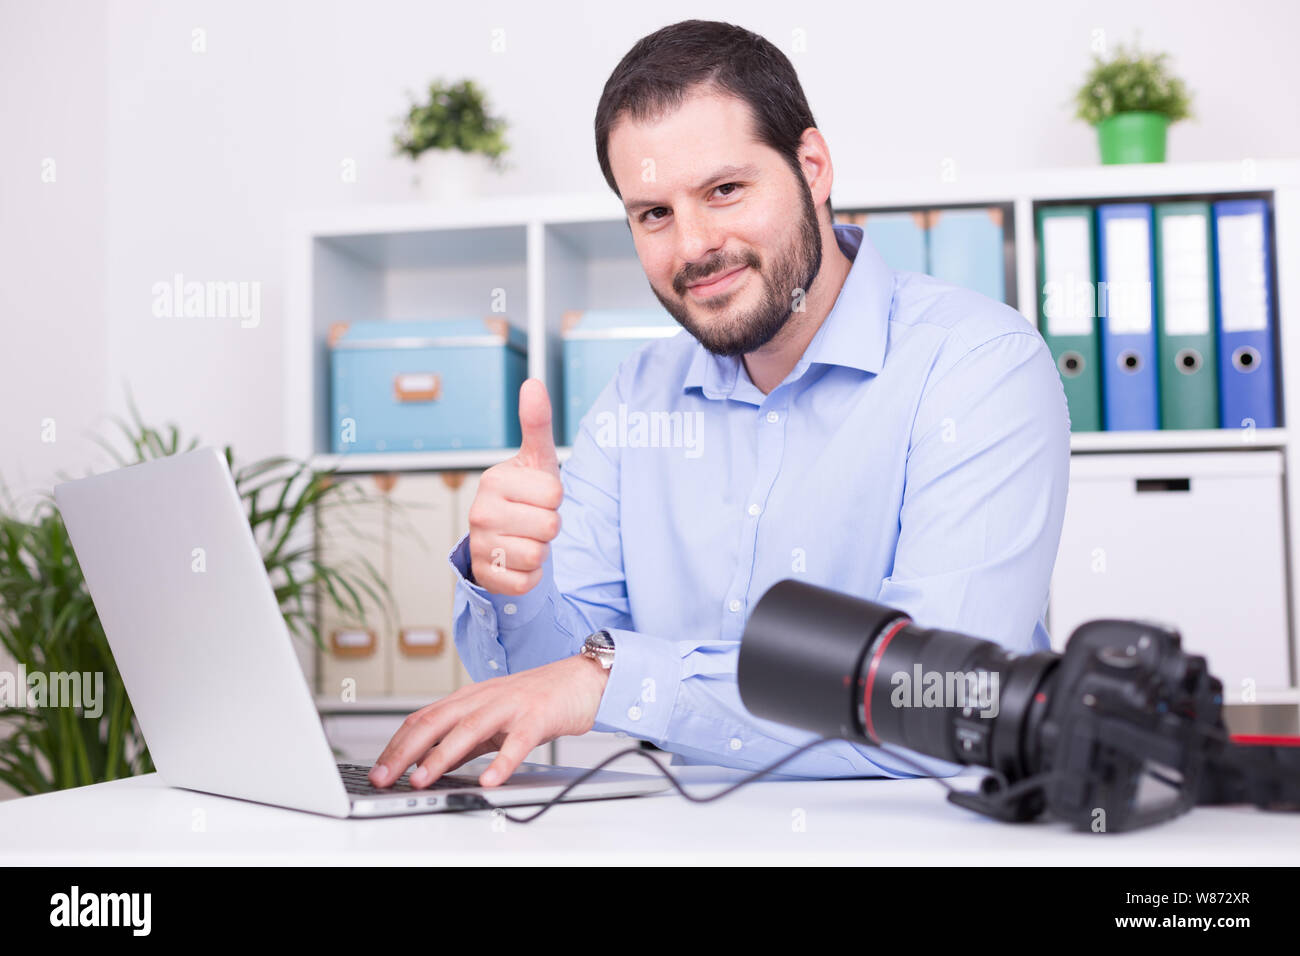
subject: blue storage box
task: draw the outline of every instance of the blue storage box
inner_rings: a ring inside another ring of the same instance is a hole
[[[930,211],[928,242],[928,273],[934,277],[980,293],[997,301],[1004,302],[1006,289],[1003,212],[999,206],[973,209],[936,209]]]
[[[521,438],[517,409],[519,388],[526,376],[526,337],[502,316],[484,318],[338,323],[330,330],[331,402],[331,447],[334,453],[348,453],[500,448],[519,446]]]
[[[848,221],[861,224],[867,237],[890,268],[899,271],[925,273],[927,269],[926,234],[926,213],[919,211],[889,213],[869,213],[848,217]]]
[[[669,313],[658,306],[653,308],[572,310],[562,315],[564,418],[564,444],[572,445],[582,418],[614,375],[621,362],[649,341],[674,335],[683,329]]]

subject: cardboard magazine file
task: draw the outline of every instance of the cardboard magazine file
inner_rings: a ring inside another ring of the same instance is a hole
[[[462,472],[462,480],[456,492],[457,504],[453,545],[469,532],[468,514],[478,488],[482,473],[481,471]],[[456,687],[466,686],[475,682],[457,655],[456,664]]]
[[[387,623],[382,605],[361,588],[356,587],[362,614],[350,608],[341,610],[323,591],[318,602],[318,621],[325,649],[318,654],[318,692],[322,697],[337,702],[386,696],[390,691],[392,665],[391,642],[384,639]],[[367,475],[336,479],[344,486],[332,492],[324,506],[316,508],[316,548],[319,561],[365,582],[378,591],[366,564],[387,581],[389,577],[386,478]],[[335,589],[348,604],[351,598],[344,589]]]
[[[396,627],[392,636],[394,666],[392,692],[395,696],[437,699],[456,689],[459,662],[452,637],[451,621],[455,577],[447,562],[447,555],[456,542],[458,488],[464,473],[452,471],[429,474],[405,474],[397,476],[390,494],[390,583],[397,611]]]

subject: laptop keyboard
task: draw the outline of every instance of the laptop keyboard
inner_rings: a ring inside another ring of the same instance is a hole
[[[370,766],[345,763],[341,763],[337,765],[346,789],[349,794],[361,796],[371,796],[410,792],[415,789],[409,784],[409,770],[387,787],[377,789],[369,780]],[[475,776],[445,774],[426,787],[421,788],[414,792],[482,787]]]

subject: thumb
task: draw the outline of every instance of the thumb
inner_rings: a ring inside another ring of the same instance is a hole
[[[522,436],[521,447],[516,459],[523,464],[559,475],[559,464],[552,432],[552,412],[547,390],[542,380],[529,378],[521,385],[518,411]]]

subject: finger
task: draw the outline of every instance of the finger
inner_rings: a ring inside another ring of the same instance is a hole
[[[464,702],[447,699],[427,706],[408,715],[381,754],[368,775],[372,784],[380,787],[387,786],[400,777],[403,772],[438,743],[460,718],[466,709]]]
[[[527,379],[521,385],[518,408],[522,439],[520,450],[516,458],[520,462],[555,475],[559,476],[559,464],[552,431],[552,415],[549,397],[545,384],[540,379]]]
[[[409,778],[412,788],[420,789],[432,783],[451,768],[459,766],[468,759],[467,755],[477,747],[490,740],[499,732],[505,730],[511,714],[511,708],[507,705],[490,708],[485,706],[467,713],[450,729],[421,761]]]
[[[530,733],[522,728],[516,728],[501,745],[497,757],[478,779],[483,786],[494,786],[507,781],[532,750],[543,742],[538,735]]]
[[[507,569],[526,573],[541,568],[549,554],[550,544],[531,538],[498,533],[486,536],[472,544],[471,556],[481,565],[494,569]]]
[[[499,509],[493,521],[499,532],[513,536],[547,542],[553,540],[559,532],[561,525],[561,519],[558,511],[551,508],[509,500],[504,500],[498,503]]]
[[[473,748],[454,764],[448,767],[448,772],[458,769],[466,763],[484,755],[498,752],[505,739],[505,734],[498,733],[489,740],[485,741]]]
[[[475,581],[488,592],[503,595],[518,596],[528,593],[540,583],[544,575],[544,570],[540,568],[528,571],[511,570],[503,564],[488,562],[475,562],[473,569]]]
[[[564,498],[563,483],[559,477],[530,467],[495,468],[489,477],[481,478],[481,486],[485,480],[487,490],[507,500],[553,510],[558,509]]]

